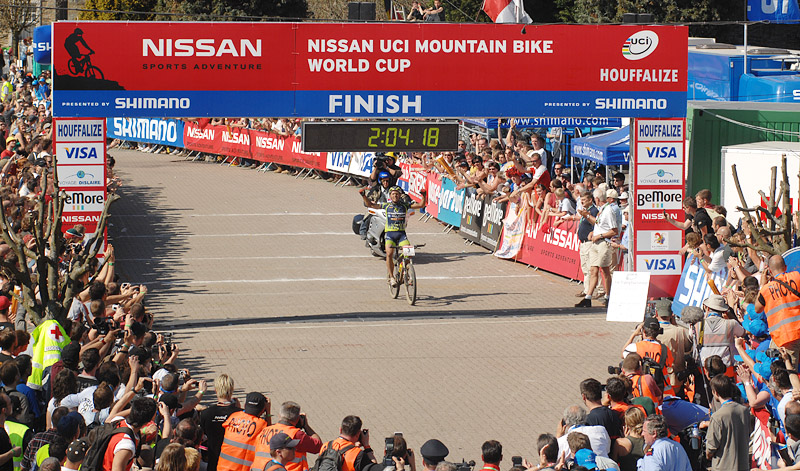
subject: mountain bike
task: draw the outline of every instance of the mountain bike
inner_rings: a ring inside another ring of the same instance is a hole
[[[70,73],[75,76],[79,75],[81,72],[87,78],[104,80],[104,75],[101,69],[91,64],[91,56],[93,53],[88,54],[84,55],[79,59],[71,58],[68,62],[68,69]]]
[[[398,248],[394,253],[394,279],[398,282],[393,286],[389,283],[390,294],[396,299],[399,295],[401,285],[405,286],[406,298],[410,305],[414,305],[417,298],[417,284],[415,270],[412,259],[415,255],[416,249],[422,247],[426,244],[416,245],[409,245]]]

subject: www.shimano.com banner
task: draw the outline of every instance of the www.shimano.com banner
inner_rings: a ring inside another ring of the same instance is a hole
[[[123,118],[108,119],[107,126],[107,133],[108,137],[129,141],[142,142],[178,147],[184,147],[184,125],[183,121],[171,119],[124,118]]]
[[[371,23],[248,23],[60,22],[53,25],[54,111],[55,116],[145,117],[258,116],[362,118],[508,116],[571,117],[685,117],[686,108],[688,28],[677,26],[607,25],[528,25],[523,36],[518,25],[487,24]],[[514,65],[514,74],[441,73],[466,69],[477,62],[489,71]]]

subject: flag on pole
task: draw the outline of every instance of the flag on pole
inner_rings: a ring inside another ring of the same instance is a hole
[[[521,23],[528,24],[532,23],[532,19],[525,11],[523,5],[522,0],[485,0],[483,9],[492,20],[496,23]]]

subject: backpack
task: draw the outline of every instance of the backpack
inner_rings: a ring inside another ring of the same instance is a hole
[[[333,448],[333,441],[329,441],[325,450],[325,451],[320,454],[317,459],[314,466],[313,471],[341,471],[345,453],[356,446],[353,444],[338,450]]]
[[[112,438],[121,433],[126,433],[136,444],[136,439],[134,433],[130,428],[118,426],[121,421],[117,421],[112,423],[106,423],[96,427],[87,435],[87,440],[90,445],[86,453],[81,469],[85,471],[102,471],[106,451]]]
[[[642,357],[642,368],[643,374],[650,374],[654,379],[657,385],[662,392],[664,391],[665,383],[666,383],[663,368],[661,364],[654,359],[647,357]]]

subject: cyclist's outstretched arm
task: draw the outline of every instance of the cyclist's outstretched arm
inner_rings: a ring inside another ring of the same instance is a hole
[[[421,193],[423,197],[422,201],[418,203],[415,203],[410,206],[411,209],[421,209],[426,207],[427,205],[427,191],[422,191]]]
[[[359,193],[364,201],[364,205],[369,208],[378,209],[382,207],[378,204],[370,200],[365,194],[366,188],[359,189]]]

